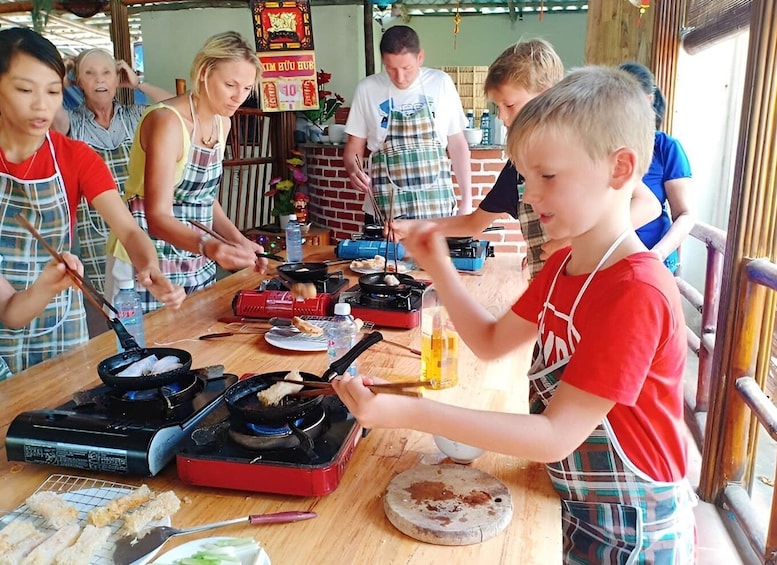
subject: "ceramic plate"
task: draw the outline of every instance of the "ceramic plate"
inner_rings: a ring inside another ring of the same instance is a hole
[[[172,565],[178,560],[184,559],[189,557],[201,550],[208,544],[221,540],[236,539],[227,537],[210,537],[193,541],[183,544],[168,551],[156,558],[150,565]],[[243,565],[272,565],[269,557],[262,547],[257,547],[256,551],[247,555],[241,557]]]
[[[288,350],[309,352],[314,351],[327,351],[327,338],[325,333],[320,336],[312,336],[298,331],[294,328],[285,327],[281,328],[274,326],[271,330],[265,333],[265,340],[272,345],[279,348]],[[328,325],[328,321],[304,318],[309,322],[323,328],[325,332]]]
[[[354,262],[352,262],[350,266],[350,270],[356,273],[363,274],[370,274],[381,273],[385,270],[382,268],[372,268],[354,267]],[[397,261],[397,268],[400,274],[404,274],[412,270],[412,264],[404,261]],[[389,261],[389,273],[391,273],[394,265],[394,261]]]

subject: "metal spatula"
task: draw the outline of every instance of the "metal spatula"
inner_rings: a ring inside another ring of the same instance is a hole
[[[138,540],[131,537],[124,537],[117,541],[113,558],[115,565],[130,565],[136,561],[146,558],[154,553],[171,537],[195,533],[245,522],[255,525],[294,522],[317,517],[317,513],[304,511],[287,511],[268,514],[252,515],[225,521],[216,522],[186,529],[181,529],[165,526],[153,527],[145,536]]]

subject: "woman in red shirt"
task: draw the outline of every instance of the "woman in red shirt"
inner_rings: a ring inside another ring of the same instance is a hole
[[[154,245],[133,219],[117,191],[110,172],[99,156],[84,143],[72,140],[49,129],[57,111],[62,106],[64,64],[54,45],[38,34],[26,28],[11,28],[0,31],[0,211],[2,218],[0,225],[0,273],[18,290],[26,288],[36,279],[51,257],[14,218],[19,213],[33,224],[47,241],[60,252],[71,250],[76,207],[82,195],[98,211],[125,246],[138,273],[138,282],[168,306],[178,308],[185,296],[182,288],[174,285],[161,273]],[[0,325],[0,380],[88,340],[86,318],[81,295],[71,288],[54,298],[42,315],[20,331]]]

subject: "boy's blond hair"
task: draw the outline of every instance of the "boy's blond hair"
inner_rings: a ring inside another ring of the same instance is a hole
[[[531,94],[539,93],[554,85],[562,79],[564,72],[563,63],[550,43],[541,39],[533,39],[526,41],[521,41],[513,45],[500,54],[497,58],[489,67],[484,86],[484,91],[487,95],[492,91],[506,85],[522,88]]]
[[[604,159],[619,148],[626,147],[633,149],[637,156],[637,171],[641,177],[648,170],[653,153],[655,116],[648,99],[634,78],[625,72],[614,68],[592,66],[574,70],[557,84],[527,103],[520,112],[509,128],[506,151],[511,159],[532,143],[538,134],[549,129],[555,130],[571,140],[578,140],[592,160],[598,161]]]
[[[192,94],[199,95],[199,78],[206,80],[211,70],[221,62],[246,61],[252,63],[256,66],[257,74],[252,93],[256,94],[258,87],[260,63],[255,50],[238,32],[228,31],[210,37],[205,44],[197,53],[193,61],[191,70],[192,88]]]

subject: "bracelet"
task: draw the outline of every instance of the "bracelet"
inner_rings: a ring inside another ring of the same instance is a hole
[[[207,258],[205,246],[206,246],[207,242],[213,239],[208,233],[204,233],[200,236],[199,243],[199,254]]]

